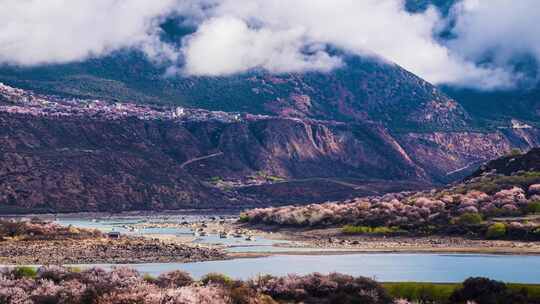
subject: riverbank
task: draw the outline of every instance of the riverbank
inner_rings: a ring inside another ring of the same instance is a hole
[[[216,260],[227,258],[225,253],[218,249],[194,244],[171,242],[160,239],[114,233],[106,234],[98,229],[80,228],[70,225],[66,226],[35,218],[29,221],[12,220],[0,220],[0,264],[20,265],[25,264],[79,264],[102,263],[151,263],[184,262]]]
[[[292,242],[291,246],[303,247],[315,249],[312,253],[304,251],[296,252],[299,254],[321,254],[362,253],[383,253],[387,252],[400,253],[468,253],[491,254],[515,254],[540,255],[540,242],[472,239],[464,237],[442,236],[383,236],[349,235],[343,234],[339,228],[314,229],[253,226],[242,224],[234,224],[239,229],[249,228],[254,234],[262,237],[286,240]],[[294,251],[288,254],[297,254]],[[318,249],[326,249],[319,252]]]
[[[134,216],[123,214],[116,218],[105,219],[98,217],[81,221],[74,215],[74,220],[59,220],[64,225],[98,228],[102,231],[116,230],[122,231],[122,238],[113,240],[101,236],[82,241],[71,239],[50,241],[26,241],[22,243],[3,242],[4,246],[0,246],[0,263],[7,264],[91,264],[175,263],[240,258],[254,258],[275,255],[339,255],[360,253],[459,253],[529,255],[540,255],[540,242],[522,241],[484,240],[461,237],[437,236],[401,236],[351,235],[343,234],[340,228],[313,229],[270,226],[239,223],[234,217],[228,216],[201,215],[191,216],[176,214]],[[225,238],[221,238],[220,234],[226,234]]]
[[[185,228],[202,229],[207,233],[216,235],[220,233],[235,234],[268,240],[277,241],[272,247],[280,247],[279,250],[272,250],[266,251],[262,249],[255,252],[232,252],[228,255],[235,258],[258,257],[279,254],[321,255],[359,253],[466,253],[489,254],[517,254],[540,255],[540,242],[534,241],[490,240],[469,238],[458,236],[388,236],[366,235],[353,235],[343,234],[340,228],[326,228],[322,229],[282,227],[239,223],[235,220],[230,219],[224,220],[205,218],[199,221],[181,224],[164,222],[147,224],[143,223],[134,226],[140,228],[148,227],[161,228]],[[165,241],[180,244],[197,244],[197,237],[182,235],[146,235],[146,237],[158,238]],[[216,239],[217,243],[224,240]]]
[[[0,264],[22,265],[27,264],[81,264],[104,263],[159,263],[204,261],[225,259],[226,255],[218,249],[184,245],[143,238],[126,238],[114,239],[101,238],[81,240],[57,240],[5,241],[0,243]]]

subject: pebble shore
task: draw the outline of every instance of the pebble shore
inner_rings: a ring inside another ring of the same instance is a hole
[[[164,241],[141,238],[124,238],[118,239],[110,239],[104,238],[80,240],[26,241],[8,241],[0,242],[0,264],[69,264],[118,263],[123,264],[134,263],[192,262],[196,261],[219,260],[227,258],[225,253],[217,249],[191,245],[165,242]]]

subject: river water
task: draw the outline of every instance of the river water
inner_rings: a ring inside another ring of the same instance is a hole
[[[269,274],[279,276],[290,274],[306,274],[314,272],[326,273],[337,272],[357,276],[366,276],[382,282],[398,282],[405,281],[428,282],[461,282],[465,279],[472,276],[482,276],[507,282],[522,283],[540,283],[540,256],[517,256],[462,254],[347,254],[343,255],[278,255],[267,257],[190,263],[135,264],[130,266],[143,273],[154,275],[178,269],[189,272],[193,277],[198,278],[210,272],[222,273],[238,279],[247,279],[255,277],[260,274]],[[114,265],[97,265],[109,269]]]
[[[524,283],[540,283],[540,256],[514,255],[456,254],[413,254],[367,253],[363,254],[353,253],[345,253],[338,255],[324,255],[323,251],[316,255],[283,255],[278,253],[287,251],[316,250],[308,248],[303,249],[287,247],[287,241],[263,239],[259,238],[255,241],[246,241],[242,239],[221,239],[216,235],[211,234],[204,237],[199,237],[196,242],[206,244],[222,243],[231,252],[273,252],[278,255],[268,257],[236,259],[231,260],[187,263],[129,264],[141,272],[156,275],[164,272],[180,269],[188,272],[197,278],[211,272],[222,273],[238,279],[249,279],[261,274],[269,274],[278,276],[290,274],[306,274],[314,272],[326,273],[337,272],[358,276],[370,277],[380,281],[459,282],[471,276],[482,276],[507,282]],[[149,228],[130,233],[125,227],[143,221],[156,221],[164,219],[151,219],[139,217],[100,219],[96,221],[83,218],[60,218],[56,221],[65,225],[71,224],[80,227],[96,228],[105,231],[114,230],[127,233],[187,235],[193,233],[187,228]],[[182,221],[193,221],[200,220],[199,216],[188,215],[176,218]],[[120,265],[78,265],[82,266],[99,266],[109,269]]]

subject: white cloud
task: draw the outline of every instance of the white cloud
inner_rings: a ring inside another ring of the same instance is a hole
[[[22,65],[32,65],[52,63],[61,63],[81,60],[94,56],[101,56],[122,48],[138,48],[143,50],[154,58],[163,57],[172,59],[178,54],[167,45],[158,40],[158,21],[161,16],[174,8],[177,0],[10,0],[1,0],[0,15],[0,62]]]
[[[342,64],[340,59],[326,52],[325,45],[335,46],[355,54],[377,56],[396,63],[435,84],[444,83],[488,89],[511,86],[519,76],[513,75],[509,63],[516,55],[531,54],[540,61],[540,39],[536,24],[540,17],[538,0],[466,0],[453,9],[457,21],[453,32],[456,38],[448,42],[434,38],[446,22],[434,7],[416,15],[406,12],[402,0],[147,0],[0,0],[0,63],[27,65],[71,62],[105,55],[121,48],[135,48],[143,50],[151,59],[183,62],[184,66],[176,66],[169,71],[180,70],[185,74],[198,75],[227,75],[258,68],[276,72],[315,70],[327,71]],[[159,21],[170,13],[180,13],[198,27],[196,33],[184,39],[180,50],[159,39]],[[487,53],[493,55],[491,65],[478,65]]]
[[[521,0],[517,1],[505,0],[492,0],[488,1],[472,0],[465,0],[454,7],[454,13],[457,17],[456,25],[453,29],[453,34],[457,37],[448,43],[449,49],[453,52],[459,53],[469,61],[478,61],[490,56],[496,66],[507,67],[516,56],[531,55],[540,61],[540,2],[536,0]]]
[[[394,0],[331,0],[222,0],[215,1],[207,13],[211,20],[203,23],[198,32],[191,37],[184,46],[187,62],[186,73],[212,75],[244,71],[255,66],[261,66],[272,71],[284,71],[283,66],[295,70],[309,68],[322,68],[327,69],[334,66],[335,59],[324,55],[322,51],[316,54],[316,60],[312,61],[302,56],[300,50],[314,43],[334,45],[357,54],[381,56],[434,83],[452,83],[486,88],[490,88],[512,82],[510,75],[501,69],[479,67],[465,60],[434,39],[434,33],[440,28],[442,20],[437,10],[431,8],[421,14],[410,14],[404,10],[402,1]],[[246,24],[255,24],[257,29],[249,29]]]
[[[304,30],[298,27],[280,30],[269,28],[255,29],[251,28],[241,19],[225,16],[210,19],[202,24],[196,33],[186,40],[187,46],[184,50],[185,62],[184,72],[191,75],[227,75],[250,70],[256,68],[262,68],[272,72],[281,72],[315,70],[322,70],[327,71],[341,65],[341,59],[330,56],[322,50],[315,50],[307,55],[300,50],[306,46],[310,46],[310,42],[306,40]]]

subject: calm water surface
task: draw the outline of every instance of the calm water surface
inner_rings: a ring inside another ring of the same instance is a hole
[[[471,276],[482,276],[507,282],[526,283],[540,283],[540,256],[483,255],[474,254],[367,254],[319,255],[278,255],[269,257],[206,262],[186,263],[129,264],[141,272],[153,275],[179,269],[189,272],[197,278],[210,272],[220,272],[239,279],[248,279],[261,274],[270,274],[280,276],[292,273],[298,274],[339,272],[356,276],[366,276],[382,281],[460,282]],[[102,219],[98,221],[82,218],[62,218],[57,220],[60,224],[100,229],[104,231],[114,230],[129,234],[134,233],[122,227],[144,221],[165,221],[178,220],[190,222],[200,220],[201,216],[178,216],[169,218],[127,217]],[[287,241],[263,239],[259,238],[253,242],[233,238],[221,239],[216,235],[211,234],[205,237],[201,237],[195,242],[212,244],[219,243],[228,247],[230,252],[275,252],[313,250],[309,248],[295,248],[287,247]],[[140,230],[135,234],[165,234],[180,235],[191,234],[189,228],[151,228]],[[110,268],[120,265],[83,265]]]
[[[382,281],[458,282],[472,276],[482,276],[507,282],[526,283],[540,283],[540,256],[518,256],[459,254],[348,254],[344,255],[319,255],[315,256],[295,255],[282,255],[260,258],[238,259],[233,260],[189,263],[140,264],[128,265],[144,273],[155,275],[165,272],[180,269],[188,272],[197,278],[210,272],[216,272],[223,273],[238,279],[249,279],[261,274],[268,274],[280,276],[292,273],[298,274],[339,272],[356,276],[366,276]],[[98,265],[109,269],[113,265]]]

